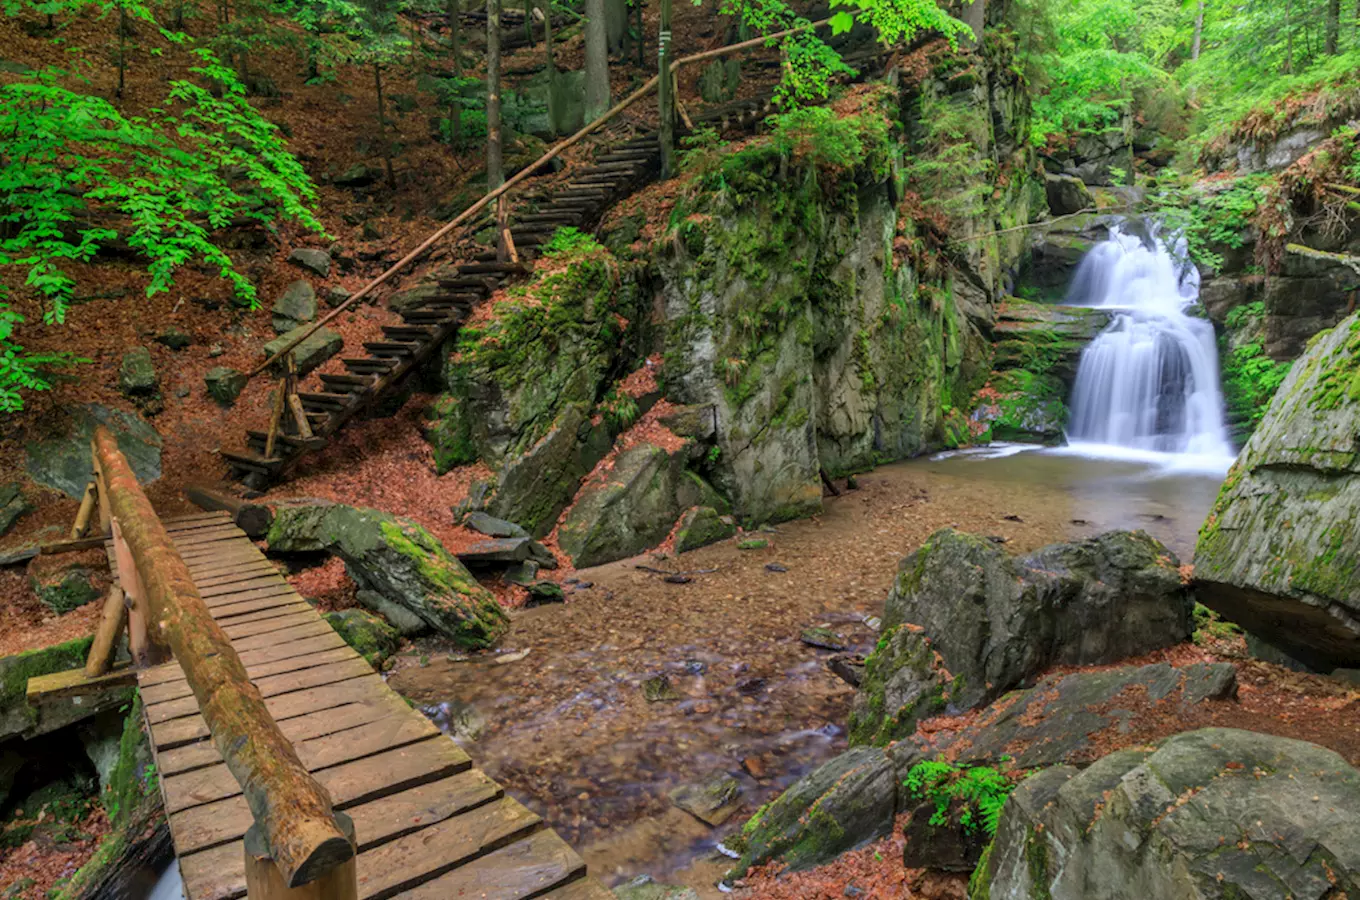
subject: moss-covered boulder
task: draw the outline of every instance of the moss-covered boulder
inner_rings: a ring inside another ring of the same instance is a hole
[[[1196,587],[1201,602],[1319,672],[1360,665],[1360,444],[1360,314],[1355,314],[1332,330],[1319,336],[1295,363],[1271,403],[1268,412],[1235,462],[1199,535],[1194,558]]]
[[[672,452],[651,443],[640,443],[619,454],[610,470],[584,487],[558,530],[559,546],[577,567],[593,566],[635,555],[665,539],[688,498],[698,500],[696,483],[685,476],[686,453],[682,450]]]
[[[281,552],[309,552],[328,549],[342,558],[351,577],[365,590],[372,590],[416,614],[434,630],[471,649],[492,646],[508,628],[508,618],[495,599],[437,539],[417,523],[371,509],[323,503],[279,507],[266,539],[271,550]]]
[[[850,716],[848,728],[851,744],[883,745],[913,734],[919,721],[944,712],[952,700],[954,681],[939,665],[929,641],[914,627],[899,625],[886,630],[868,659]]]
[[[733,518],[710,506],[699,506],[687,510],[682,516],[676,532],[675,546],[678,552],[686,552],[733,537],[737,532],[737,527]]]
[[[829,861],[846,851],[891,833],[896,809],[896,777],[893,764],[881,749],[860,746],[833,758],[793,785],[744,824],[738,843],[745,847],[731,875],[738,877],[751,867],[773,860],[783,861],[793,870],[813,867]]]
[[[363,609],[347,609],[328,613],[323,617],[341,637],[375,669],[381,669],[383,665],[399,648],[399,631],[378,616]]]
[[[1087,540],[1051,545],[1024,557],[1013,557],[987,538],[946,528],[933,534],[923,546],[903,560],[885,606],[884,629],[908,623],[921,627],[955,681],[951,690],[952,703],[965,708],[985,702],[1054,664],[1085,665],[1112,662],[1180,643],[1191,635],[1193,602],[1173,553],[1144,532],[1112,531]]]
[[[26,701],[27,683],[30,678],[83,667],[93,638],[85,637],[7,657],[0,658],[0,741],[16,736],[30,736],[46,733],[94,715],[103,710],[125,702],[132,693],[132,689],[116,689],[78,700],[57,700],[45,702],[41,707],[30,706]]]
[[[987,428],[987,437],[994,440],[1058,444],[1063,441],[1067,412],[1065,401],[1068,391],[1062,380],[1052,375],[1037,375],[1024,368],[994,373],[988,384],[974,396],[972,420]]]
[[[1360,889],[1360,773],[1335,752],[1310,743],[1241,730],[1212,728],[1178,734],[1156,746],[1116,751],[1083,770],[1064,765],[1043,770],[1019,783],[1004,807],[994,843],[972,885],[971,897],[1083,900],[1127,897],[1280,900],[1288,898],[1354,896]]]
[[[30,585],[40,601],[55,613],[65,614],[102,596],[109,583],[109,572],[101,550],[77,554],[39,555],[29,562],[27,570]]]

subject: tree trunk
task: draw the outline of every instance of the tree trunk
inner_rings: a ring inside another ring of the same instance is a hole
[[[607,35],[604,0],[585,0],[585,13],[586,19],[584,29],[585,53],[585,118],[587,122],[594,120],[608,110],[610,102]]]
[[[116,96],[121,99],[124,93],[125,83],[125,66],[127,25],[126,8],[120,4],[119,9],[118,32],[118,60],[117,64],[118,82]]]
[[[375,87],[377,100],[377,110],[380,139],[382,144],[386,175],[388,184],[391,189],[396,188],[392,157],[392,149],[387,134],[383,89],[381,75],[381,66],[375,63],[374,68]]]
[[[493,190],[504,182],[501,133],[500,96],[501,87],[500,14],[500,0],[487,0],[487,42],[486,59],[487,95],[485,107],[487,134],[487,187]]]
[[[1199,0],[1193,34],[1191,53],[1191,60],[1197,60],[1200,55],[1202,43],[1202,38],[1205,10],[1205,0]]]
[[[644,0],[633,0],[633,4],[636,15],[637,51],[638,66],[644,69],[646,65],[645,56],[645,39],[643,9]]]
[[[670,71],[671,55],[670,31],[671,25],[672,0],[661,0],[659,31],[659,54],[660,64],[658,94],[660,121],[659,136],[660,140],[662,177],[667,178],[672,174],[674,167],[674,97],[673,92],[674,80]]]
[[[551,19],[552,15],[551,0],[541,0],[541,7],[544,13],[545,58],[547,70],[551,78],[556,72],[553,51],[553,36]]]
[[[1286,55],[1284,65],[1284,74],[1292,74],[1293,69],[1292,65],[1293,49],[1293,34],[1291,16],[1291,0],[1285,0],[1285,16],[1284,16],[1286,36]]]
[[[461,44],[460,0],[448,0],[447,12],[452,69],[455,79],[461,79],[463,73],[460,56]],[[462,101],[455,96],[450,105],[450,143],[455,148],[460,147],[462,138],[461,127]]]
[[[1340,0],[1328,0],[1328,5],[1325,26],[1325,41],[1324,54],[1329,55],[1336,55],[1338,51],[1338,41],[1340,26]]]
[[[983,42],[983,35],[986,11],[986,0],[965,0],[965,7],[963,11],[963,20],[970,28],[972,32],[971,46],[976,49],[981,49]]]

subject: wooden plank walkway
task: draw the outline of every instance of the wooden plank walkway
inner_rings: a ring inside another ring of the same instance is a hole
[[[359,842],[358,881],[360,900],[472,898],[479,900],[607,900],[613,895],[586,874],[583,859],[539,818],[474,766],[467,754],[390,688],[291,587],[226,513],[206,513],[163,521],[215,619],[224,627],[271,713],[304,762],[354,822]],[[208,738],[208,730],[179,666],[173,662],[139,672],[139,683],[175,848],[188,900],[232,900],[246,895],[242,837],[253,820],[241,791]]]

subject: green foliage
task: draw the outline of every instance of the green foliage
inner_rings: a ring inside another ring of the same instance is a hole
[[[29,353],[11,339],[16,326],[24,323],[24,317],[4,303],[0,303],[0,413],[13,413],[23,409],[23,392],[48,390],[51,386],[48,370],[62,368],[89,361],[66,353]]]
[[[983,154],[980,149],[988,141],[988,111],[970,102],[924,94],[920,100],[919,121],[923,130],[904,168],[910,188],[919,196],[921,206],[926,212],[939,217],[946,228],[983,213],[993,189],[992,180],[996,167],[991,157]]]
[[[550,257],[562,257],[597,251],[605,249],[591,235],[571,226],[557,228],[550,240],[543,247],[543,255]]]
[[[636,422],[639,414],[639,408],[635,398],[613,387],[599,403],[599,409],[614,432],[622,432]]]
[[[1261,342],[1253,342],[1228,351],[1222,361],[1224,398],[1229,419],[1252,429],[1262,420],[1275,393],[1289,372],[1292,363],[1275,361],[1266,355]]]
[[[711,126],[701,126],[681,139],[682,150],[679,154],[679,165],[682,171],[702,171],[712,168],[729,143],[721,139],[719,132]]]
[[[1216,612],[1196,602],[1193,612],[1194,630],[1191,638],[1196,645],[1201,646],[1217,641],[1226,640],[1244,633],[1242,628],[1236,624],[1225,620]]]
[[[1190,259],[1214,271],[1220,270],[1223,264],[1222,249],[1239,249],[1246,244],[1252,219],[1266,198],[1265,186],[1268,178],[1264,173],[1242,177],[1230,182],[1184,188],[1172,185],[1165,187],[1151,198],[1164,225],[1174,232],[1180,232],[1186,237]]]
[[[994,837],[1002,809],[1016,782],[991,767],[961,768],[944,761],[922,761],[908,771],[904,784],[914,797],[931,803],[935,807],[928,824],[938,827],[948,824],[952,807],[958,803],[957,822],[968,832],[980,831],[988,837]]]

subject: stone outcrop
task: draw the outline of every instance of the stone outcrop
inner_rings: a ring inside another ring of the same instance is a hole
[[[739,843],[744,845],[740,860],[729,875],[738,877],[750,867],[778,858],[794,870],[812,867],[830,860],[845,851],[890,833],[897,807],[896,794],[897,775],[891,760],[882,750],[862,746],[841,754],[807,775],[758,812],[743,826]]]
[[[1054,900],[1120,900],[1131,897],[1279,900],[1288,898],[1353,896],[1360,888],[1360,773],[1334,752],[1309,743],[1239,730],[1212,728],[1175,735],[1154,748],[1132,748],[1110,754],[1084,770],[1062,765],[1043,770],[1020,783],[1006,803],[993,847],[973,883],[973,898],[1050,898]]]
[[[884,608],[884,631],[906,624],[919,626],[954,678],[950,701],[964,709],[985,702],[1051,666],[1109,663],[1179,643],[1192,633],[1192,600],[1181,580],[1178,560],[1169,550],[1144,532],[1109,532],[1087,540],[1051,545],[1023,557],[1013,557],[988,539],[943,528],[903,561]]]
[[[329,550],[342,558],[351,577],[360,585],[402,606],[426,622],[435,631],[468,648],[492,646],[508,628],[508,619],[492,594],[478,584],[465,567],[419,524],[374,510],[335,504],[279,506],[267,537],[271,552],[310,552]]]
[[[1360,508],[1360,464],[1355,435],[1360,432],[1360,368],[1360,313],[1314,341],[1306,355],[1297,361],[1275,396],[1266,415],[1231,470],[1199,535],[1195,555],[1196,588],[1201,602],[1310,667],[1322,671],[1360,665],[1360,556],[1357,552],[1356,523]]]
[[[68,409],[66,419],[53,438],[27,443],[26,448],[28,474],[37,483],[60,491],[75,499],[82,497],[91,473],[91,440],[95,426],[102,424],[109,428],[139,481],[144,485],[160,478],[162,438],[152,427],[136,415],[96,404]]]
[[[945,712],[952,698],[952,691],[957,685],[936,661],[934,651],[918,627],[909,627],[900,624],[886,629],[875,650],[867,660],[849,720],[849,735],[852,743],[882,745],[914,733],[918,721]]]
[[[131,688],[106,691],[86,698],[84,703],[48,703],[36,708],[27,703],[26,694],[28,678],[80,668],[84,665],[93,637],[83,637],[59,644],[0,658],[0,742],[15,736],[29,737],[50,732],[94,715],[103,710],[123,704],[136,692]]]

